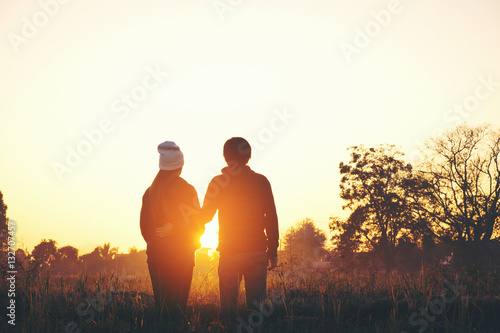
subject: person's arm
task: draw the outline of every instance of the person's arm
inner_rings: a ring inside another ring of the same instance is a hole
[[[150,211],[149,196],[149,188],[144,194],[142,198],[142,205],[140,213],[140,225],[141,233],[146,243],[149,243],[151,239],[151,221],[150,223],[151,217]]]
[[[200,215],[201,209],[199,201],[197,192],[193,187],[189,197],[189,202],[192,202],[192,205],[190,207],[191,214],[187,218],[190,225],[195,234],[195,237],[201,237],[205,230],[205,223],[200,219]]]
[[[146,243],[152,242],[156,235],[157,238],[162,238],[170,234],[172,229],[173,229],[173,225],[170,223],[165,224],[164,226],[153,229],[152,214],[151,215],[150,201],[149,197],[150,197],[149,189],[143,194],[142,205],[140,215],[140,223],[141,233]]]
[[[276,266],[277,262],[277,251],[279,244],[279,231],[277,214],[273,195],[270,183],[266,178],[264,178],[263,187],[263,192],[264,206],[266,218],[265,221],[265,225],[267,240],[267,252],[268,256],[271,260],[271,266]]]
[[[218,196],[220,192],[220,188],[218,184],[214,181],[215,177],[209,184],[204,198],[203,205],[201,209],[199,218],[201,223],[206,224],[212,220],[218,208]]]

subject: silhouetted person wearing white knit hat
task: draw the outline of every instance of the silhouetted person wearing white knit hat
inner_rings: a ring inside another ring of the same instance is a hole
[[[174,321],[180,320],[186,308],[194,266],[194,251],[200,247],[199,240],[204,231],[204,225],[195,220],[196,214],[200,208],[196,190],[180,176],[184,162],[183,154],[174,142],[167,141],[157,146],[160,154],[159,171],[150,187],[145,192],[143,198],[140,219],[141,233],[147,245],[148,266],[152,283],[156,308],[160,316]]]

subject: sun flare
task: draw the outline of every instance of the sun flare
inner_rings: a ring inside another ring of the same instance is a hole
[[[205,227],[206,227],[204,234],[202,235],[200,239],[201,245],[203,248],[207,248],[213,250],[217,249],[218,241],[218,233],[219,227],[217,222],[212,221],[212,222],[207,223]]]

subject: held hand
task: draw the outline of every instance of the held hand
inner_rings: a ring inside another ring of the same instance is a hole
[[[164,237],[170,234],[174,226],[170,223],[166,223],[164,226],[157,228],[156,228],[155,232],[158,237]]]
[[[278,262],[278,257],[273,257],[269,259],[269,265],[267,269],[269,271],[273,269],[277,266]]]

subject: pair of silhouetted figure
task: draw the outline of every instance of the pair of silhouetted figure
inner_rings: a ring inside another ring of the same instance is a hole
[[[221,312],[221,319],[233,321],[236,317],[240,282],[243,277],[245,281],[247,307],[258,312],[266,296],[266,284],[267,270],[275,267],[277,263],[277,252],[279,236],[277,216],[271,186],[266,177],[251,170],[247,164],[251,156],[251,147],[244,138],[235,137],[228,140],[224,145],[223,154],[227,164],[220,175],[214,177],[208,186],[201,209],[196,190],[180,176],[184,161],[182,152],[174,142],[166,141],[158,146],[160,157],[160,169],[152,184],[146,191],[143,197],[140,222],[142,235],[147,243],[148,266],[152,283],[156,307],[161,316],[176,321],[185,313],[194,265],[194,253],[200,246],[199,240],[204,231],[204,225],[212,220],[217,210],[219,219],[219,244],[217,249],[220,255],[218,268]]]

